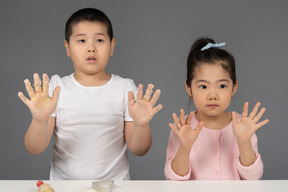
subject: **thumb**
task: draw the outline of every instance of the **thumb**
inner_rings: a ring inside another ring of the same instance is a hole
[[[134,103],[134,95],[132,91],[129,91],[128,94],[128,103],[130,104]]]
[[[57,86],[54,90],[53,92],[52,99],[53,101],[58,102],[59,97],[61,88],[59,87],[61,86]]]
[[[238,122],[238,116],[236,112],[234,110],[232,113],[232,124],[233,126],[237,124]]]

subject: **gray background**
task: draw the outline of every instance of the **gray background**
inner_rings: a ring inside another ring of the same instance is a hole
[[[191,45],[196,38],[205,35],[213,38],[218,42],[226,41],[226,49],[232,52],[236,59],[239,88],[233,99],[229,110],[235,110],[241,113],[242,107],[245,101],[249,101],[253,106],[258,100],[268,109],[263,118],[270,118],[270,123],[257,131],[259,142],[259,148],[265,167],[263,179],[288,179],[288,135],[286,118],[288,93],[287,89],[288,49],[288,1],[283,0],[275,1],[260,0],[252,1],[209,0],[194,1],[190,0],[184,1],[163,0],[155,1],[90,1],[86,0],[76,1],[65,0],[61,1],[52,0],[48,1],[34,0],[16,1],[2,0],[0,8],[0,83],[1,97],[0,101],[1,111],[0,120],[1,124],[0,133],[0,179],[49,179],[50,158],[52,145],[43,153],[39,155],[32,155],[26,152],[23,141],[24,135],[31,120],[30,110],[17,97],[17,91],[25,91],[23,80],[27,78],[31,79],[34,72],[42,73],[46,72],[50,76],[56,74],[63,76],[71,74],[73,70],[72,64],[66,56],[64,45],[64,25],[69,16],[78,9],[86,7],[94,7],[103,10],[109,17],[113,24],[116,42],[115,54],[111,59],[107,70],[111,73],[134,79],[136,84],[142,83],[146,85],[151,82],[163,92],[159,101],[164,107],[162,111],[154,117],[151,123],[153,142],[151,149],[144,157],[137,157],[129,153],[132,179],[156,180],[165,179],[163,172],[165,161],[165,155],[170,129],[167,123],[172,122],[171,114],[183,107],[186,111],[195,109],[193,105],[188,107],[189,99],[186,93],[184,85],[186,70],[186,59]]]

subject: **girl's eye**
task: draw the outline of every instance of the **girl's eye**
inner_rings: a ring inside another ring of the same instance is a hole
[[[84,43],[86,41],[83,39],[77,41],[80,43]]]
[[[227,86],[223,84],[221,86],[220,84],[220,89],[223,89]]]
[[[200,85],[200,87],[199,85],[200,89],[206,89],[208,87],[205,85]]]

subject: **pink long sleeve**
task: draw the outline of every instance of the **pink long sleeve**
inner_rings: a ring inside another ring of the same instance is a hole
[[[189,164],[189,173],[183,177],[178,175],[172,170],[171,165],[180,144],[176,135],[171,131],[166,153],[166,162],[164,170],[164,174],[168,180],[238,180],[243,179],[256,180],[261,178],[263,173],[263,163],[260,154],[258,153],[257,140],[256,134],[251,139],[256,156],[256,160],[253,165],[246,167],[241,164],[239,158],[239,151],[236,139],[233,133],[231,122],[228,126],[220,130],[212,130],[204,127],[198,137],[191,150]],[[194,128],[198,123],[197,119],[194,116],[191,123]]]

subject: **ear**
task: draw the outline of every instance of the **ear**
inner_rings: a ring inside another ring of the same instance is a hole
[[[114,38],[111,40],[111,47],[110,56],[113,56],[114,52],[114,48],[116,44],[116,42]]]
[[[65,39],[64,44],[67,54],[67,57],[71,57],[70,56],[69,44]]]
[[[193,98],[192,95],[192,91],[191,87],[188,86],[186,80],[185,82],[185,87],[188,94],[191,99]]]
[[[238,86],[238,81],[236,80],[234,87],[233,85],[232,96],[234,96],[237,90]]]

